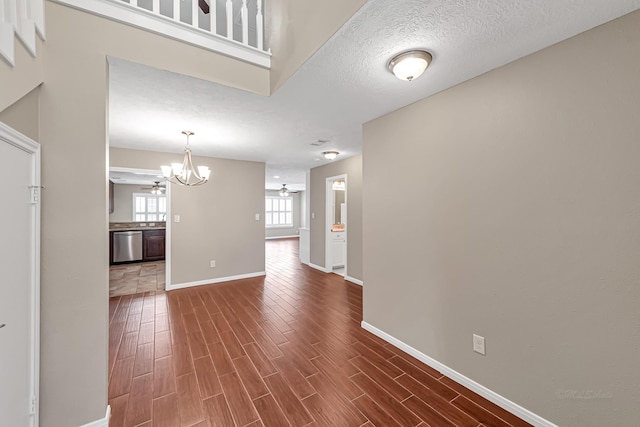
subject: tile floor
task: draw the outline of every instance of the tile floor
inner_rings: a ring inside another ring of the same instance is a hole
[[[110,270],[109,297],[128,295],[144,292],[161,290],[165,289],[165,261],[150,262],[125,264],[114,265],[110,266]]]
[[[300,264],[297,251],[298,241],[293,239],[266,242],[266,276],[171,291],[149,291],[110,299],[109,398],[111,413],[110,427],[472,427],[532,427],[527,423],[361,328],[362,312],[362,288],[335,274],[327,274]]]

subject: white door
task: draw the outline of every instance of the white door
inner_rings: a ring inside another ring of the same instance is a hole
[[[32,401],[37,395],[37,386],[38,312],[38,244],[38,205],[31,195],[32,189],[38,182],[39,169],[38,146],[28,139],[26,144],[19,140],[26,138],[0,123],[0,198],[2,205],[0,212],[0,230],[1,234],[0,255],[0,426],[24,427],[37,425],[36,404]]]

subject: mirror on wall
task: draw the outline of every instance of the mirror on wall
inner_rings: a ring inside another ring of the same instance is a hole
[[[344,179],[339,179],[332,182],[333,204],[333,208],[332,210],[333,214],[331,231],[345,231],[347,218],[346,217],[346,184]]]

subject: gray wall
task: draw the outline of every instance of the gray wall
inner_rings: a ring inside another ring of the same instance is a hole
[[[286,236],[299,235],[299,229],[301,226],[301,193],[290,193],[293,204],[293,227],[287,228],[265,228],[265,237],[270,238],[275,237]],[[265,190],[265,196],[279,197],[279,190]]]
[[[28,135],[38,135],[42,148],[42,183],[46,188],[42,195],[41,268],[41,359],[40,394],[41,427],[63,427],[83,425],[104,417],[107,403],[108,329],[108,293],[107,128],[108,76],[107,55],[113,56],[263,94],[269,94],[269,70],[258,67],[52,2],[46,1],[47,42],[38,44],[38,58],[30,60],[17,41],[19,67],[13,69],[0,60],[0,111],[38,86],[46,74],[46,81],[39,90],[39,116],[32,111],[24,111],[29,116],[11,117],[12,122],[29,130],[19,129]],[[228,250],[235,255],[249,242],[239,241]],[[250,262],[257,265],[265,261],[257,252],[250,254]],[[263,247],[264,229],[261,223],[256,229]],[[229,271],[239,271],[245,266],[229,265]],[[263,185],[258,191],[262,209]],[[226,274],[221,266],[219,273]]]
[[[375,120],[364,125],[364,320],[494,391],[558,425],[570,427],[635,426],[640,418],[640,285],[640,101],[640,12],[636,12]],[[472,352],[472,333],[486,337],[487,355],[481,356]],[[571,398],[570,391],[600,393],[599,399]],[[401,210],[388,201],[388,193],[404,203]]]
[[[265,272],[264,219],[264,203],[265,167],[264,163],[194,156],[193,161],[195,165],[206,165],[213,171],[209,182],[199,187],[170,186],[170,220],[176,215],[181,215],[180,223],[171,222],[171,285],[260,272]],[[176,154],[114,148],[110,148],[110,167],[152,169],[181,160],[184,154]],[[210,260],[216,260],[216,268],[210,268]],[[260,221],[255,220],[255,213],[260,214]]]
[[[334,161],[322,166],[311,169],[310,178],[310,213],[315,214],[315,218],[310,219],[310,263],[320,266],[325,266],[325,231],[329,232],[325,225],[326,211],[325,201],[326,187],[326,178],[343,174],[347,175],[347,247],[347,275],[362,281],[362,217],[363,213],[362,200],[362,156],[355,156],[344,160]]]
[[[13,105],[0,112],[0,120],[11,127],[27,136],[35,141],[39,141],[39,104],[40,86],[30,92]]]
[[[43,82],[44,78],[43,65],[43,43],[40,38],[36,34],[36,50],[37,54],[35,58],[29,53],[20,41],[16,38],[14,45],[15,47],[15,67],[11,67],[4,60],[0,60],[0,111],[4,110],[8,107],[16,102]]]
[[[129,222],[134,221],[133,214],[133,193],[149,193],[150,184],[145,186],[130,184],[114,184],[114,211],[109,214],[109,222]]]

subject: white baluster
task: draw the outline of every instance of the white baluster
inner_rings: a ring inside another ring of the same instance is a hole
[[[241,13],[242,31],[242,43],[246,45],[248,45],[248,15],[247,0],[243,0],[242,3]]]
[[[153,0],[152,5],[152,10],[154,14],[160,14],[160,0]]]
[[[262,9],[262,0],[257,0],[257,7],[256,26],[257,42],[257,46],[256,46],[259,50],[263,50],[264,40],[263,27],[264,23]]]
[[[181,0],[173,0],[173,19],[177,21],[180,21],[180,8]]]
[[[192,20],[191,20],[193,28],[198,28],[199,26],[198,21],[199,21],[198,17],[199,13],[199,4],[198,0],[192,0],[191,10],[192,12]]]
[[[231,0],[227,0],[226,5],[227,30],[227,38],[232,39],[233,39],[233,5]]]
[[[216,0],[210,0],[210,25],[211,33],[213,34],[217,34],[217,4]]]

